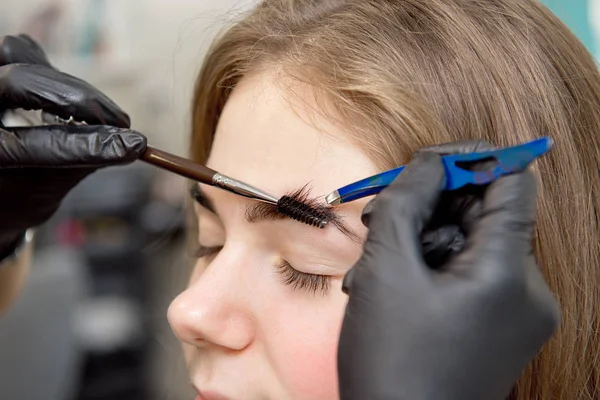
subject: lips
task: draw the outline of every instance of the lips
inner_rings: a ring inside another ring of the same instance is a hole
[[[230,400],[229,398],[219,393],[211,391],[202,391],[198,390],[199,394],[196,400]]]

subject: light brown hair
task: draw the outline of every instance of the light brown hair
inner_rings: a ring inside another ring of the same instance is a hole
[[[600,134],[600,77],[593,58],[569,30],[540,3],[530,0],[266,0],[226,30],[215,42],[207,55],[197,83],[193,105],[192,156],[201,163],[207,159],[219,117],[228,96],[242,77],[260,66],[274,66],[287,76],[313,86],[321,99],[326,99],[328,117],[343,124],[350,136],[382,170],[404,164],[413,152],[423,146],[467,139],[483,139],[499,146],[513,145],[547,135],[553,137],[556,145],[551,155],[539,160],[534,168],[540,179],[538,222],[534,245],[538,263],[561,305],[563,316],[561,329],[522,375],[510,398],[522,400],[555,399],[600,400],[600,310],[599,219],[600,147],[595,135]]]

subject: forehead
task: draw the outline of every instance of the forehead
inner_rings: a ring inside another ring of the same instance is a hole
[[[360,149],[352,144],[343,128],[332,124],[316,110],[309,88],[297,83],[283,82],[273,74],[263,73],[249,76],[241,80],[229,99],[222,113],[209,159],[208,166],[222,173],[256,186],[279,196],[309,184],[315,197],[325,195],[341,186],[378,172],[373,164]]]

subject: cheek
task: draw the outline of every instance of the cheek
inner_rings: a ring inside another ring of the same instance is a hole
[[[336,362],[338,330],[334,331],[326,332],[326,338],[321,340],[315,339],[314,343],[305,343],[290,353],[289,363],[284,368],[290,390],[294,394],[294,398],[301,399],[314,399],[333,400],[338,398],[337,366]]]
[[[273,343],[273,349],[277,349],[275,356],[280,375],[293,399],[302,400],[335,400],[339,398],[338,391],[337,368],[337,347],[346,300],[346,297],[336,285],[326,299],[315,299],[315,304],[289,315],[277,338],[277,343]]]

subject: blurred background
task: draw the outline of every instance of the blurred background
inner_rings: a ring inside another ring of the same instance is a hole
[[[64,203],[59,213],[37,233],[35,259],[27,286],[15,305],[0,321],[0,400],[187,400],[195,398],[190,391],[180,350],[166,320],[167,305],[185,285],[190,265],[184,240],[185,184],[183,180],[137,163],[131,166],[101,171],[88,178]],[[42,44],[55,66],[98,87],[129,113],[134,128],[146,134],[153,145],[181,155],[188,155],[190,95],[203,55],[215,34],[229,18],[251,6],[257,0],[3,0],[0,9],[0,35],[27,33]],[[545,0],[546,4],[574,31],[597,58],[600,35],[600,0]]]

